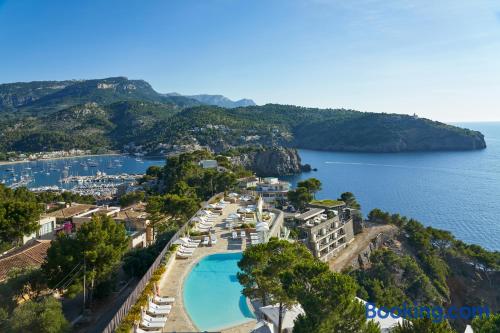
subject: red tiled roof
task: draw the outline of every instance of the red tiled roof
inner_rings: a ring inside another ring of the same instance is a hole
[[[44,262],[47,252],[47,251],[50,246],[50,241],[46,240],[36,240],[34,243],[28,244],[19,248],[12,252],[0,258],[0,282],[6,279],[10,270],[16,268],[39,267]]]

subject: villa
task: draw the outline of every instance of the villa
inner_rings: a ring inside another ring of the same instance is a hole
[[[311,251],[315,257],[323,261],[327,261],[331,258],[335,256],[350,243],[354,240],[353,220],[350,210],[345,208],[345,203],[339,201],[339,204],[331,207],[320,208],[320,205],[314,205],[315,208],[311,208],[307,211],[294,217],[304,237],[303,240],[306,245]]]
[[[259,180],[259,182],[257,182],[255,191],[257,195],[263,198],[266,203],[273,203],[277,201],[281,201],[286,199],[288,191],[292,188],[290,182],[282,181],[275,177],[268,177]]]
[[[56,229],[56,218],[53,216],[42,215],[38,221],[39,229],[35,232],[29,235],[23,235],[23,245],[35,239],[44,239],[49,240],[53,238],[54,232]]]

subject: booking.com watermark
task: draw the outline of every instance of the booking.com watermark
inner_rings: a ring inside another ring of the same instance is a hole
[[[403,303],[402,306],[397,306],[389,308],[382,306],[377,308],[375,304],[367,302],[365,305],[365,315],[367,319],[372,319],[377,318],[384,319],[390,317],[396,319],[400,318],[407,319],[415,319],[430,318],[433,322],[438,323],[444,320],[464,319],[469,320],[477,316],[481,317],[483,316],[490,317],[490,310],[488,306],[465,306],[457,307],[452,305],[446,308],[441,306],[426,306],[415,304],[411,304]]]

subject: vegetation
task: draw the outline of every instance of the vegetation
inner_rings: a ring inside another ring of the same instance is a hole
[[[13,190],[6,187],[0,184],[0,251],[4,251],[19,243],[24,235],[28,235],[38,230],[39,226],[37,222],[42,211],[41,207],[38,203],[36,196],[25,188],[20,188]]]
[[[321,182],[317,179],[313,178],[309,178],[309,179],[302,181],[297,184],[297,189],[288,191],[287,197],[289,201],[296,209],[300,210],[304,209],[307,204],[313,200],[315,193],[321,189]]]
[[[32,332],[49,333],[59,333],[68,332],[70,327],[62,312],[62,307],[60,302],[52,297],[47,297],[39,301],[34,301],[30,300],[22,304],[15,308],[11,316],[6,323],[7,329],[6,331],[16,333]]]
[[[392,333],[455,333],[455,331],[449,326],[448,322],[445,321],[438,323],[433,322],[430,318],[424,318],[416,320],[411,321],[406,321],[402,324],[397,324],[399,325],[390,332]]]
[[[90,303],[92,299],[92,293],[98,284],[107,282],[119,266],[123,255],[128,247],[128,239],[124,226],[108,217],[99,215],[93,217],[91,221],[84,223],[76,233],[75,237],[62,234],[53,242],[47,253],[47,259],[42,267],[48,279],[49,287],[56,289],[65,289],[69,287],[82,287],[83,277],[85,271],[90,290]]]
[[[495,333],[500,332],[500,314],[494,314],[496,315],[491,314],[489,318],[483,317],[476,317],[472,322],[472,327],[475,333]]]
[[[330,271],[327,265],[314,258],[304,245],[275,239],[271,239],[268,243],[256,245],[245,250],[243,257],[238,264],[242,272],[238,273],[238,278],[243,287],[243,294],[248,297],[261,299],[264,305],[269,304],[278,304],[281,314],[284,310],[299,302],[306,314],[299,316],[295,324],[294,332],[380,332],[379,328],[371,324],[367,324],[364,314],[363,306],[354,299],[356,288],[354,280],[347,276]],[[281,331],[282,319],[280,314],[278,331]]]
[[[167,96],[156,93],[147,82],[119,77],[99,80],[69,81],[56,82],[52,81],[9,84],[0,85],[0,152],[19,151],[23,152],[77,148],[97,150],[120,149],[131,142],[143,146],[152,154],[162,149],[156,146],[160,143],[175,144],[192,143],[194,139],[201,144],[217,148],[221,144],[235,146],[247,146],[246,137],[256,137],[252,144],[268,146],[281,145],[324,150],[359,151],[383,151],[387,152],[423,150],[456,149],[476,149],[486,147],[481,133],[406,115],[368,113],[342,109],[321,109],[272,104],[227,109],[205,105],[195,100],[181,96]],[[207,124],[220,126],[207,128]]]
[[[307,189],[310,194],[314,197],[317,192],[321,190],[322,183],[317,179],[315,178],[310,178],[303,181],[298,182],[297,185],[298,188],[302,187]]]
[[[334,207],[345,204],[343,201],[330,199],[325,199],[321,200],[313,200],[309,203],[316,205],[319,205],[327,207]]]
[[[139,202],[145,200],[145,193],[142,191],[134,191],[136,192],[127,193],[121,196],[119,200],[120,206],[122,207],[126,207]]]

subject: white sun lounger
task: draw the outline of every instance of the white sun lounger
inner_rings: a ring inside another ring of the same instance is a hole
[[[212,244],[216,244],[217,243],[217,239],[215,235],[211,235],[211,242]]]
[[[194,243],[200,244],[201,242],[201,240],[189,238],[186,237],[185,240],[186,238],[189,242]]]
[[[180,247],[182,248],[178,249],[178,253],[179,252],[187,254],[191,254],[194,253],[195,249],[193,248]]]
[[[207,236],[205,236],[203,241],[203,245],[206,246],[210,245],[209,244],[209,237]]]
[[[250,236],[258,236],[258,233],[256,233],[252,232],[251,234],[250,232]]]
[[[161,322],[159,323],[164,323],[167,321],[167,317],[166,316],[158,317],[153,317],[143,313],[142,315],[142,319],[149,322],[154,323]]]
[[[242,237],[240,238],[245,238],[246,236],[245,231],[241,231],[240,236]]]
[[[149,307],[146,312],[147,312],[156,316],[160,316],[158,315],[164,316],[168,315],[171,311],[171,309],[160,309]]]
[[[134,331],[134,333],[162,333],[162,330],[145,330],[138,327],[136,327]]]
[[[236,231],[233,231],[232,234],[232,239],[237,239],[238,237],[238,235]]]
[[[178,258],[180,258],[184,259],[188,258],[192,256],[192,253],[187,253],[177,252],[176,254]]]
[[[149,308],[149,309],[166,310],[171,310],[172,306],[173,305],[159,305],[150,300],[148,304]]]
[[[158,328],[162,329],[165,325],[165,323],[159,322],[149,322],[145,320],[142,320],[140,324],[142,326],[146,328]]]
[[[154,302],[159,303],[174,303],[175,301],[175,297],[163,297],[158,295],[154,295],[153,300]]]

